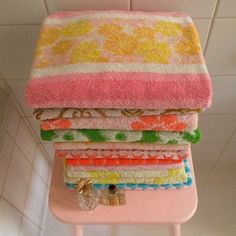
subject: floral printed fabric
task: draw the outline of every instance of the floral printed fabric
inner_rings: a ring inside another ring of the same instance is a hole
[[[34,109],[33,115],[36,120],[48,120],[52,119],[73,118],[96,118],[101,117],[99,118],[116,117],[137,117],[142,116],[165,115],[174,114],[178,115],[189,114],[197,113],[201,111],[201,109],[165,109],[161,110],[161,109],[157,110],[153,109],[154,110],[134,109],[100,109],[78,108],[40,108],[38,109]]]
[[[36,58],[34,68],[46,68],[81,63],[143,63],[166,64],[182,64],[203,63],[203,59],[201,53],[199,38],[191,19],[187,17],[171,18],[163,16],[144,17],[141,15],[136,17],[125,14],[107,13],[88,14],[81,17],[75,17],[68,20],[58,20],[49,19],[45,21],[36,49]]]
[[[41,130],[67,129],[102,129],[125,130],[142,130],[165,131],[175,131],[179,132],[188,131],[192,131],[196,129],[198,125],[198,113],[193,114],[177,115],[167,115],[151,116],[129,117],[122,117],[100,118],[84,118],[62,119],[55,119],[43,121],[41,123]]]
[[[145,131],[124,131],[104,130],[100,130],[80,129],[76,130],[70,129],[72,130],[51,130],[47,131],[41,130],[41,137],[43,141],[64,142],[102,142],[100,143],[107,142],[134,142],[149,143],[172,144],[180,144],[195,143],[199,142],[201,134],[198,129],[193,132],[167,132]]]

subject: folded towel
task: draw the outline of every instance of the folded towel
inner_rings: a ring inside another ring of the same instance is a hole
[[[151,116],[129,117],[122,117],[100,118],[82,118],[60,119],[55,119],[43,121],[41,123],[41,129],[44,130],[67,129],[94,129],[125,130],[142,130],[165,131],[175,131],[179,132],[188,131],[194,131],[198,126],[198,113],[193,114],[175,115],[163,115]]]
[[[81,178],[90,178],[93,184],[97,183],[100,184],[107,184],[130,183],[136,183],[157,184],[174,184],[179,183],[186,182],[188,177],[184,167],[182,168],[163,170],[141,170],[119,171],[74,171],[67,167],[65,167],[64,174],[64,181],[67,183],[75,183]]]
[[[185,158],[186,158],[189,152],[183,151],[168,151],[146,150],[130,150],[120,149],[116,150],[112,149],[87,149],[83,150],[55,150],[55,157],[60,158],[66,159],[72,163],[80,162],[78,160],[84,161],[84,163],[88,163],[91,161],[96,160],[98,165],[109,165],[113,160],[114,164],[119,160],[125,163],[125,159],[127,162],[134,160],[146,161],[149,160],[158,160],[154,163],[162,162],[163,164],[168,163],[164,160],[172,160],[180,162]],[[135,162],[129,162],[133,164]]]
[[[134,170],[132,171],[147,170],[160,170],[167,169],[182,168],[183,166],[183,162],[175,163],[160,164],[160,163],[155,164],[153,163],[151,164],[144,162],[137,163],[140,161],[140,159],[133,165],[132,166],[128,164],[124,163],[120,164],[115,163],[115,166],[111,163],[108,164],[110,165],[96,165],[97,164],[95,161],[95,165],[87,165],[83,165],[83,163],[80,163],[81,159],[68,159],[70,160],[65,160],[66,165],[71,168],[70,169],[70,170],[79,171],[129,171]],[[74,161],[78,161],[80,162],[76,162],[76,166]],[[83,160],[81,161],[85,161],[87,160]],[[134,160],[130,160],[128,161],[132,161]]]
[[[180,115],[197,113],[204,110],[198,109],[161,109],[157,110],[151,109],[153,110],[141,109],[102,109],[96,108],[98,109],[80,108],[40,108],[38,109],[34,109],[33,116],[36,120],[62,119],[63,118],[82,118],[80,117],[89,118],[94,118],[101,117],[99,118],[114,117],[135,117],[144,116],[165,115],[171,115],[169,114]]]
[[[70,130],[49,130],[47,131],[41,130],[41,137],[43,141],[63,142],[67,141],[68,142],[132,142],[151,143],[172,144],[176,144],[197,143],[200,139],[200,130],[198,129],[193,132],[167,132],[145,131],[125,131],[103,130],[94,130],[80,129],[76,130],[72,129]]]
[[[163,151],[170,152],[174,152],[179,153],[180,151],[182,156],[183,154],[183,157],[187,157],[189,154],[190,144],[184,144],[178,145],[170,144],[166,144],[138,143],[118,143],[120,142],[114,143],[91,143],[71,142],[63,142],[59,143],[54,143],[54,149],[57,150],[76,150],[74,149],[81,150],[87,149],[110,150],[140,150],[149,150],[160,151],[165,152]]]
[[[175,181],[171,180],[168,182],[168,181],[164,184],[163,185],[163,181],[160,180],[161,184],[138,183],[128,183],[125,181],[124,183],[120,182],[121,183],[115,183],[119,188],[136,189],[171,189],[173,188],[178,189],[184,187],[188,187],[192,185],[192,180],[190,171],[187,160],[184,160],[184,170],[186,174],[187,178],[186,181],[181,181],[173,183],[171,183]],[[75,179],[67,177],[65,171],[64,173],[64,180],[68,188],[73,189],[75,189],[76,185],[76,183]],[[96,183],[92,185],[95,187],[93,188],[100,189],[107,188],[110,183],[106,184]],[[142,182],[144,182],[143,179]]]
[[[93,12],[68,12],[56,13],[47,17],[43,25],[35,54],[35,58],[29,82],[26,89],[26,103],[34,108],[68,107],[85,108],[124,108],[157,109],[180,108],[206,108],[210,106],[212,93],[211,84],[202,53],[198,34],[190,17],[180,13],[172,13],[166,14],[117,11]]]
[[[183,160],[183,158],[179,156],[175,156],[176,159],[165,157],[163,158],[165,159],[157,158],[150,158],[146,159],[136,158],[129,159],[125,158],[90,158],[84,159],[78,158],[66,159],[66,162],[68,166],[99,166],[97,167],[106,166],[132,166],[132,168],[136,165],[144,165],[148,166],[153,165],[157,166],[158,165],[167,165],[171,166],[173,164],[181,164]]]
[[[81,178],[102,179],[107,179],[108,182],[111,179],[118,179],[116,178],[123,179],[131,179],[136,178],[140,179],[147,178],[152,178],[163,177],[163,178],[171,176],[177,176],[181,175],[185,172],[183,166],[182,168],[170,169],[147,170],[130,170],[132,169],[126,170],[112,171],[108,170],[104,170],[86,171],[77,170],[70,166],[66,166],[66,173],[67,177],[77,178]]]

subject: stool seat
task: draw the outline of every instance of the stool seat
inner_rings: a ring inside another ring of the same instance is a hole
[[[63,181],[63,165],[62,160],[55,158],[49,194],[49,207],[56,218],[65,223],[74,225],[93,224],[165,224],[176,225],[181,224],[189,220],[193,215],[197,206],[197,193],[192,162],[192,158],[190,155],[189,159],[189,163],[192,175],[193,181],[192,187],[179,189],[161,190],[126,190],[126,205],[122,206],[114,207],[99,205],[95,210],[87,212],[78,209],[74,191],[67,188]]]

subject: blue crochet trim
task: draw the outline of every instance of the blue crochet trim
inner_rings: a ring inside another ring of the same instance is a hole
[[[119,188],[126,188],[131,190],[136,189],[144,189],[142,190],[149,189],[177,189],[181,188],[185,186],[188,187],[192,185],[192,178],[190,177],[188,177],[187,181],[183,183],[173,184],[164,184],[160,185],[156,184],[141,184],[123,183],[117,184],[115,185]],[[94,188],[98,190],[106,188],[110,185],[108,184],[94,184]],[[75,189],[76,185],[77,184],[71,183],[66,183],[66,186],[70,189]]]

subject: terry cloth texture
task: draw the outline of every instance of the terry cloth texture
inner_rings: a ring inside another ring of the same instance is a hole
[[[94,143],[68,142],[62,142],[60,143],[54,143],[54,149],[57,150],[76,150],[74,149],[81,150],[88,149],[117,150],[149,150],[160,151],[165,152],[163,151],[178,152],[182,152],[184,157],[185,157],[189,156],[190,144],[186,144],[176,145],[172,144],[168,145],[169,144],[165,144],[137,143]]]
[[[176,156],[176,159],[173,159],[173,157],[164,157],[164,159],[158,158],[150,158],[146,159],[134,158],[130,159],[124,158],[92,158],[82,159],[80,158],[66,159],[66,164],[69,166],[88,167],[92,166],[93,168],[96,167],[100,168],[102,167],[107,168],[121,166],[126,166],[130,168],[135,168],[139,167],[140,169],[145,168],[151,168],[155,166],[157,168],[165,165],[167,169],[172,167],[174,165],[181,165],[183,160],[184,159],[180,156]]]
[[[193,132],[168,132],[146,131],[125,131],[103,130],[98,130],[80,129],[76,130],[70,129],[72,130],[51,130],[47,131],[41,130],[41,138],[43,141],[64,142],[136,142],[147,143],[170,144],[176,144],[197,143],[200,139],[200,130],[198,129]]]
[[[210,106],[212,93],[211,83],[202,53],[198,34],[190,17],[180,13],[172,13],[168,14],[120,11],[88,11],[86,12],[78,12],[56,13],[47,17],[43,24],[35,53],[35,57],[31,74],[26,90],[25,98],[28,105],[34,108],[65,108],[69,107],[84,108],[137,108],[141,109],[196,108],[206,108]]]
[[[75,118],[93,118],[126,117],[138,117],[143,116],[166,115],[180,115],[197,113],[202,111],[204,110],[198,109],[161,109],[157,110],[151,109],[153,110],[141,109],[102,109],[96,108],[98,109],[80,108],[37,108],[39,109],[34,109],[33,116],[36,120],[48,120],[52,119]]]
[[[65,165],[64,174],[64,181],[67,183],[75,183],[81,178],[90,178],[93,184],[97,183],[102,184],[107,184],[130,183],[136,183],[157,184],[174,184],[188,181],[187,180],[187,174],[184,167],[175,169],[161,170],[141,170],[119,171],[79,171],[71,170],[71,168]]]
[[[185,170],[187,176],[187,180],[184,182],[180,182],[173,184],[170,183],[166,184],[155,184],[137,183],[116,183],[117,187],[121,188],[125,188],[133,190],[136,189],[177,189],[185,187],[188,187],[192,185],[192,180],[190,171],[187,160],[184,160]],[[69,182],[74,179],[67,178],[64,172],[64,179],[67,187],[71,189],[75,189],[77,180],[76,182]],[[99,189],[107,188],[109,184],[93,184],[94,188]]]
[[[151,116],[129,117],[122,117],[100,118],[82,118],[60,119],[55,119],[43,121],[41,123],[41,129],[44,130],[67,129],[101,129],[106,130],[104,129],[113,130],[142,130],[165,131],[175,131],[179,132],[188,131],[194,131],[198,126],[198,113],[193,114],[177,115],[165,115]]]
[[[161,164],[143,165],[141,162],[141,165],[131,165],[133,166],[125,165],[114,165],[116,166],[110,165],[102,166],[92,165],[86,166],[88,165],[82,166],[84,165],[75,166],[69,165],[66,163],[68,163],[66,159],[65,162],[69,168],[73,171],[135,171],[154,170],[161,170],[166,169],[164,170],[181,168],[183,167],[183,163],[182,162],[177,164]]]
[[[164,160],[166,159],[181,160],[185,158],[188,153],[189,152],[183,151],[168,151],[146,150],[134,150],[116,149],[118,150],[110,149],[87,149],[83,150],[56,150],[54,155],[58,158],[69,159],[83,159],[87,160],[100,159],[100,160],[105,158],[108,160],[110,159],[115,161],[115,159],[119,159],[120,158],[128,160],[137,159],[141,159],[145,160],[152,159]]]

